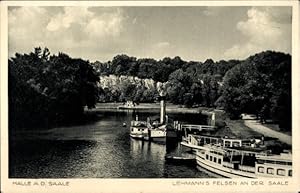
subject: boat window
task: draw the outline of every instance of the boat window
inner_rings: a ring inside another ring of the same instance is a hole
[[[277,175],[281,176],[285,176],[285,170],[283,169],[277,169]]]
[[[140,129],[137,130],[140,131]]]
[[[206,157],[207,161],[209,158],[209,156],[207,154]]]
[[[288,176],[292,176],[292,170],[289,170],[288,175]]]
[[[287,165],[292,165],[292,162],[287,162]]]
[[[225,147],[226,147],[230,146],[230,142],[229,141],[225,141]]]
[[[210,161],[212,161],[212,156],[210,156]]]
[[[141,130],[144,131],[144,129]]]
[[[221,164],[221,159],[218,159],[218,163]]]
[[[260,173],[264,173],[264,167],[260,167],[262,166],[258,167],[258,172]]]
[[[274,168],[267,168],[267,174],[274,174]]]

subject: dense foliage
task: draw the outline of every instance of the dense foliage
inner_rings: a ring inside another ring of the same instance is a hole
[[[291,127],[291,56],[286,54],[266,51],[248,58],[228,71],[224,77],[224,84],[222,88],[222,95],[219,100],[222,105],[231,116],[233,118],[237,118],[242,113],[248,113],[255,114],[264,122],[268,119],[278,122],[281,128],[290,129]]]
[[[223,77],[225,73],[236,64],[240,61],[234,60],[226,61],[222,60],[218,62],[215,62],[211,59],[206,60],[204,63],[191,61],[190,62],[184,61],[178,56],[172,58],[166,57],[161,60],[157,60],[149,58],[144,58],[138,59],[134,57],[130,57],[126,55],[117,55],[110,61],[103,63],[97,61],[92,64],[101,75],[107,75],[112,74],[117,75],[136,76],[145,79],[145,78],[152,79],[159,82],[164,82],[168,81],[171,73],[179,69],[189,73],[189,75],[200,74],[217,74]]]
[[[191,61],[189,62],[184,61],[178,56],[171,58],[167,57],[161,60],[149,59],[150,58],[138,59],[124,55],[118,55],[111,61],[104,63],[96,62],[92,64],[98,73],[102,76],[113,74],[119,76],[131,76],[143,79],[151,79],[157,82],[166,82],[167,97],[172,103],[179,104],[183,104],[190,107],[194,105],[215,106],[215,102],[220,95],[219,89],[224,75],[225,73],[239,62],[235,60],[226,61],[222,60],[218,62],[208,59],[204,63]],[[100,101],[104,102],[109,101],[125,101],[129,99],[139,102],[147,102],[154,101],[158,94],[156,90],[152,87],[146,89],[144,85],[137,84],[124,81],[119,83],[121,88],[117,89],[113,88],[100,88],[100,92],[102,96]],[[122,90],[127,90],[130,92],[122,92]]]
[[[82,115],[84,106],[88,106],[90,108],[94,107],[97,100],[97,90],[96,83],[99,79],[89,62],[81,59],[74,59],[65,54],[61,53],[57,55],[51,55],[48,49],[35,48],[34,52],[27,54],[17,54],[9,60],[9,123],[11,128],[23,128],[35,126],[45,127],[54,124],[61,123],[78,118]]]
[[[174,104],[182,104],[189,107],[194,106],[218,107],[223,108],[228,112],[231,118],[238,118],[241,113],[249,113],[256,114],[264,123],[268,118],[279,123],[280,127],[287,129],[291,129],[291,57],[290,55],[277,52],[267,51],[252,56],[242,61],[233,60],[227,61],[222,60],[218,62],[209,59],[204,62],[183,61],[180,57],[170,58],[165,58],[161,60],[147,59],[138,59],[124,55],[119,55],[113,58],[113,60],[105,63],[95,62],[93,64],[99,75],[106,75],[113,74],[119,76],[135,76],[143,79],[147,78],[159,82],[166,82],[167,99]],[[133,83],[123,82],[117,83],[123,88],[124,92],[115,93],[115,97],[111,97],[110,87],[105,90],[101,95],[106,96],[106,100],[117,101],[125,101],[129,99],[137,101],[150,101],[155,99],[156,91],[152,89],[151,91],[152,95],[145,96],[145,88]]]
[[[84,106],[92,109],[96,102],[125,101],[131,100],[137,102],[154,102],[158,95],[158,85],[164,82],[164,88],[167,95],[167,100],[175,104],[182,104],[188,107],[197,106],[224,108],[231,118],[238,118],[241,113],[247,113],[256,114],[263,122],[269,119],[279,123],[280,127],[287,130],[291,129],[291,56],[283,53],[268,51],[254,55],[242,61],[233,60],[227,61],[222,60],[217,62],[209,59],[204,62],[184,61],[179,57],[170,58],[166,57],[161,60],[147,58],[139,59],[125,55],[117,55],[112,61],[90,63],[81,59],[74,59],[65,54],[51,55],[48,49],[35,48],[34,52],[27,54],[17,54],[9,60],[9,122],[12,127],[44,126],[76,119],[82,115]],[[107,75],[114,75],[120,78],[112,85],[104,87],[97,85],[100,77],[107,77]]]

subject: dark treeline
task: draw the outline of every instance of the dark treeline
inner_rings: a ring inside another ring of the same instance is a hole
[[[238,118],[242,112],[256,114],[262,122],[270,119],[278,123],[282,129],[290,130],[291,126],[291,56],[283,53],[268,51],[251,56],[245,60],[214,61],[209,59],[204,62],[184,61],[179,57],[156,60],[148,58],[142,59],[121,55],[114,57],[112,61],[103,63],[97,62],[93,63],[80,59],[74,59],[65,54],[51,55],[48,49],[36,48],[33,52],[26,54],[17,54],[9,60],[9,123],[11,128],[16,127],[20,128],[58,124],[79,119],[85,106],[93,108],[96,102],[121,101],[132,100],[138,102],[154,102],[158,95],[157,82],[163,82],[168,101],[175,104],[181,104],[188,107],[199,106],[223,108],[231,118]],[[138,77],[142,80],[152,79],[154,83],[151,87],[142,82],[122,81],[118,83],[118,89],[97,87],[99,76],[109,75]]]
[[[189,62],[183,61],[179,56],[172,58],[167,57],[161,60],[149,59],[150,58],[139,59],[125,55],[118,55],[111,61],[104,63],[96,62],[92,64],[100,75],[109,75],[111,74],[119,76],[134,76],[143,79],[151,79],[157,82],[166,82],[167,99],[174,104],[182,104],[190,107],[194,105],[200,105],[210,107],[215,107],[215,102],[220,95],[220,86],[222,83],[222,79],[227,71],[240,62],[236,60],[214,62],[212,59],[207,59],[204,63],[192,61]],[[120,89],[108,88],[100,88],[100,92],[102,101],[121,101],[132,100],[138,102],[153,102],[158,94],[156,90],[146,88],[142,85],[137,85],[131,82],[120,82]],[[127,95],[123,92],[121,91],[126,91]],[[150,89],[152,93],[148,93]]]
[[[11,129],[18,128],[44,127],[76,120],[82,115],[84,105],[90,108],[94,107],[97,100],[97,88],[96,83],[99,79],[89,62],[81,59],[74,59],[65,54],[61,53],[57,55],[51,55],[48,49],[35,48],[34,52],[27,54],[17,54],[9,60],[9,72],[8,76],[9,86],[9,124]]]
[[[135,76],[144,79],[152,79],[159,82],[165,82],[169,80],[169,76],[175,71],[180,69],[185,72],[189,73],[189,75],[198,75],[202,74],[217,75],[223,77],[227,71],[235,65],[239,63],[239,60],[234,60],[226,61],[222,60],[218,62],[215,62],[211,59],[207,59],[204,63],[192,61],[187,62],[182,60],[179,56],[172,58],[166,57],[161,60],[157,60],[150,58],[145,58],[139,59],[125,55],[117,55],[110,61],[103,63],[97,61],[92,64],[97,70],[101,75],[110,75],[108,74],[120,75]]]
[[[223,108],[228,113],[230,117],[235,119],[239,117],[241,113],[250,113],[255,114],[264,122],[268,119],[278,122],[281,128],[290,130],[291,126],[291,55],[271,51],[267,51],[251,56],[243,61],[234,60],[213,62],[210,58],[204,62],[184,61],[179,57],[171,58],[167,57],[161,60],[149,59],[139,59],[125,55],[119,55],[113,58],[113,60],[105,63],[96,62],[92,64],[99,75],[135,76],[144,79],[152,79],[157,82],[166,82],[167,100],[175,104],[182,104],[188,107],[197,106],[214,107]],[[131,100],[139,102],[148,102],[155,99],[156,91],[152,90],[152,96],[148,91],[146,97],[145,87],[128,82],[120,82],[123,91],[121,96],[117,91],[112,98],[112,93],[109,87],[104,91],[100,87],[102,98],[106,101],[122,101]]]

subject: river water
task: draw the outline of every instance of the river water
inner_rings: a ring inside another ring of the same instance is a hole
[[[131,139],[129,135],[129,128],[130,122],[137,114],[140,120],[146,120],[147,116],[159,115],[159,112],[125,111],[98,112],[98,120],[82,125],[54,128],[45,132],[29,135],[17,140],[12,137],[10,142],[9,153],[9,177],[14,178],[209,178],[213,176],[205,171],[193,165],[189,165],[174,163],[170,163],[165,160],[165,155],[174,154],[178,154],[181,150],[179,143],[167,144],[162,144]],[[168,114],[171,119],[192,123],[197,123],[201,124],[205,119],[199,115],[191,114]],[[121,126],[124,122],[128,123],[126,127]]]

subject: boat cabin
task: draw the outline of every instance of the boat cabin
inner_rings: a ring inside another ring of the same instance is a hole
[[[259,156],[257,156],[257,160],[255,168],[256,172],[258,176],[267,177],[291,177],[292,175],[292,157],[290,153],[282,153],[279,155]]]

